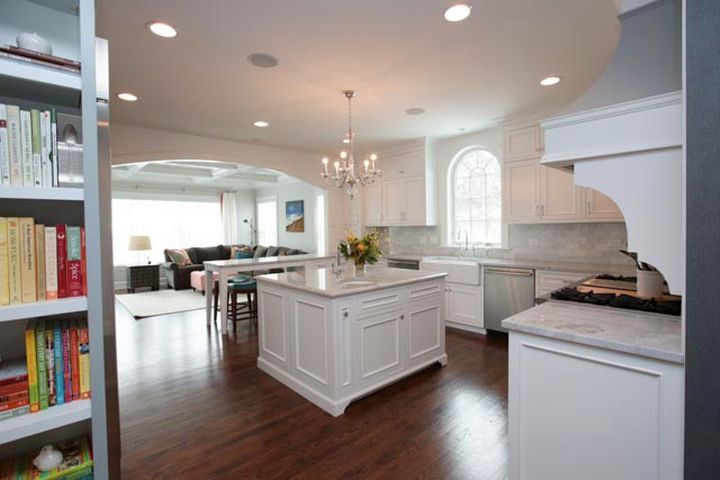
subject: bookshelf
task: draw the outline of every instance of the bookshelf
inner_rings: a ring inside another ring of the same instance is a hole
[[[78,400],[41,411],[0,421],[0,459],[37,448],[49,443],[87,433],[92,434],[95,479],[119,478],[120,445],[115,340],[112,253],[110,230],[110,163],[108,129],[109,121],[108,46],[106,41],[95,37],[95,0],[69,0],[61,2],[42,0],[3,0],[0,45],[14,44],[16,34],[23,31],[38,32],[53,44],[53,54],[82,62],[82,71],[78,73],[0,56],[0,103],[19,105],[23,108],[55,109],[59,112],[71,113],[82,116],[83,164],[84,184],[82,188],[62,188],[0,185],[0,216],[29,216],[46,225],[65,223],[86,226],[87,296],[0,307],[0,355],[11,359],[23,343],[23,329],[31,319],[73,314],[87,317],[90,341],[90,376],[92,399]]]

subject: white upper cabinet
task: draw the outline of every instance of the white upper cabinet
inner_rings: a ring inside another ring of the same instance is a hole
[[[366,226],[409,226],[436,225],[435,169],[428,143],[422,138],[378,153],[378,165],[383,174],[376,184],[366,188],[364,194],[364,217]]]
[[[623,216],[613,201],[601,193],[593,190],[576,186],[573,173],[568,170],[544,166],[539,162],[543,152],[542,130],[535,124],[525,124],[508,128],[504,130],[503,183],[503,200],[505,221],[509,223],[559,223],[614,222],[623,221]]]

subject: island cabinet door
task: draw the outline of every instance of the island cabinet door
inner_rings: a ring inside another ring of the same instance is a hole
[[[332,393],[334,381],[334,364],[331,360],[334,356],[333,346],[332,315],[332,304],[324,299],[308,295],[292,295],[291,299],[289,325],[290,333],[291,372],[293,376],[320,393],[327,395]]]
[[[288,306],[289,302],[284,291],[264,287],[259,290],[259,314],[263,321],[259,323],[259,357],[285,371],[289,370],[290,362],[289,318]]]
[[[406,332],[407,351],[406,368],[411,368],[421,364],[425,364],[443,354],[445,342],[444,308],[442,296],[438,295],[435,301],[412,303],[405,309],[404,318],[401,316]]]
[[[378,312],[368,315],[356,317],[349,316],[349,324],[352,352],[352,391],[358,391],[399,373],[403,368],[403,359],[405,355],[403,338],[404,334],[403,329],[404,313],[402,309],[398,308],[387,311]]]

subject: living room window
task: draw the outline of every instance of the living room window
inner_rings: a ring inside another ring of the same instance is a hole
[[[500,161],[490,152],[481,148],[471,148],[460,153],[451,164],[449,170],[448,195],[449,245],[461,245],[466,242],[487,247],[500,247],[503,241],[501,175]]]
[[[272,196],[260,197],[256,199],[257,213],[257,226],[258,244],[265,246],[274,246],[278,245],[278,236],[277,197]]]
[[[164,261],[163,250],[169,248],[182,248],[217,245],[223,243],[223,235],[219,200],[193,201],[117,198],[112,198],[113,211],[113,256],[115,265],[126,265],[146,262],[148,257],[152,263],[160,263]],[[146,235],[150,237],[152,250],[145,252],[129,251],[128,244],[130,237],[135,235]]]

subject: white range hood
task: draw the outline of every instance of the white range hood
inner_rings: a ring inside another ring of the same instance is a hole
[[[662,272],[672,292],[683,295],[685,280],[684,224],[684,155],[683,92],[672,92],[638,100],[557,117],[540,122],[544,130],[545,152],[541,163],[550,166],[574,169],[575,184],[598,190],[613,199],[622,211],[627,225],[629,250],[637,252],[641,260],[654,266]]]

